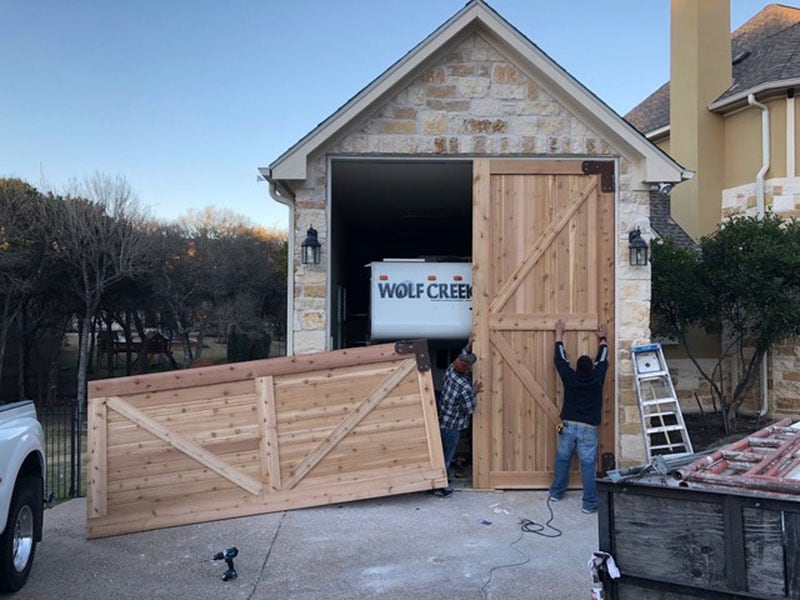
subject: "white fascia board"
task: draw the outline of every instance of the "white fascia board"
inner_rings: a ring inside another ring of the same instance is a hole
[[[800,86],[800,78],[794,78],[783,80],[765,82],[753,87],[721,100],[716,101],[709,105],[708,110],[713,111],[724,112],[728,109],[736,108],[739,104],[747,102],[747,97],[751,94],[758,96],[760,94],[771,91],[779,91]]]
[[[545,86],[577,116],[593,127],[592,128],[631,162],[646,161],[646,169],[642,170],[648,182],[679,182],[687,178],[685,170],[568,73],[526,37],[482,2],[478,1],[468,5],[375,80],[335,113],[270,165],[271,179],[302,180],[306,178],[307,158],[314,150],[333,137],[351,122],[361,116],[369,107],[394,90],[423,63],[466,30],[474,21],[480,26],[476,30],[503,47],[507,48],[520,58],[520,68],[533,74],[533,78]]]
[[[679,182],[688,178],[686,170],[649,140],[573,77],[523,35],[502,21],[497,20],[492,30],[498,33],[498,41],[504,42],[534,70],[533,78],[548,87],[551,91],[564,90],[555,94],[557,99],[567,105],[570,111],[590,126],[625,157],[633,162],[644,159],[647,164],[645,175],[647,182]]]
[[[368,108],[393,90],[422,64],[466,29],[471,22],[484,16],[487,12],[481,3],[475,3],[458,13],[404,56],[328,118],[273,162],[269,167],[272,179],[291,180],[302,180],[306,179],[307,156],[364,113]]]

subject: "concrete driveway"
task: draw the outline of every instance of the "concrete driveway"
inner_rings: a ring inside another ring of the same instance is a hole
[[[39,546],[31,579],[14,600],[53,598],[92,600],[153,598],[166,599],[386,599],[440,600],[445,598],[573,600],[591,597],[591,578],[586,562],[597,547],[597,516],[581,514],[580,491],[572,491],[561,502],[552,504],[554,516],[551,524],[563,533],[553,539],[521,531],[520,518],[542,523],[550,518],[544,491],[485,492],[459,489],[447,499],[420,493],[208,523],[86,541],[84,499],[72,500],[45,512],[45,538]],[[225,583],[221,578],[226,569],[225,561],[210,561],[214,553],[234,545],[240,552],[234,563],[239,577]]]

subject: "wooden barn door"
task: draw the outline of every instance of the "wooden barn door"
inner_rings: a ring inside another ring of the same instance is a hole
[[[419,340],[413,341],[95,381],[89,385],[87,537],[93,538],[172,526],[432,489],[447,486],[427,344]]]
[[[614,348],[614,162],[481,160],[474,164],[473,279],[474,328],[479,361],[475,375],[485,386],[473,423],[473,484],[480,488],[545,488],[551,483],[555,460],[556,430],[564,394],[553,363],[555,322],[559,317],[567,322],[566,347],[572,363],[581,354],[595,355],[598,346],[594,332],[601,321],[608,325],[610,347]],[[614,451],[614,356],[605,385],[599,454]],[[579,485],[577,462],[573,463],[572,483]]]

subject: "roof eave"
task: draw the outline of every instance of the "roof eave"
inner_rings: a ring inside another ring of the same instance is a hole
[[[285,152],[269,166],[271,180],[302,180],[306,178],[308,156],[338,134],[352,122],[361,117],[369,107],[379,103],[441,49],[460,37],[471,26],[475,25],[512,50],[530,65],[542,81],[564,91],[573,112],[587,123],[591,123],[610,144],[630,157],[646,161],[646,172],[642,172],[643,182],[681,182],[693,175],[647,139],[527,38],[481,0],[473,0],[322,123]]]
[[[649,131],[644,133],[645,137],[652,142],[655,143],[664,139],[668,138],[670,133],[670,125],[668,124],[663,126]]]
[[[441,48],[458,36],[471,22],[479,18],[482,6],[475,1],[466,6],[438,28],[430,35],[390,67],[314,129],[296,143],[270,164],[269,169],[273,178],[285,180],[302,180],[306,178],[307,157],[318,147],[332,137],[352,120],[394,88],[400,82]]]
[[[619,150],[625,149],[630,154],[646,160],[647,172],[643,174],[645,183],[664,182],[678,183],[692,177],[694,173],[685,169],[667,154],[643,136],[641,132],[623,118],[583,85],[520,32],[499,18],[494,31],[520,55],[537,69],[537,76],[554,86],[563,90],[572,101],[569,107],[576,116],[598,128],[598,133]]]
[[[733,95],[717,100],[709,105],[708,109],[713,112],[726,113],[739,109],[746,105],[748,96],[751,94],[762,97],[765,96],[776,96],[787,89],[800,86],[800,78],[793,78],[791,79],[775,80],[764,82]]]

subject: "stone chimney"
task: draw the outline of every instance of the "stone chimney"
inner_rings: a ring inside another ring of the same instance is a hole
[[[693,179],[676,187],[672,195],[672,216],[695,239],[714,230],[721,217],[721,198],[724,182],[724,136],[723,117],[708,111],[709,104],[730,87],[732,82],[730,8],[729,0],[671,0],[671,29],[670,124],[669,152],[680,164],[696,173]]]

